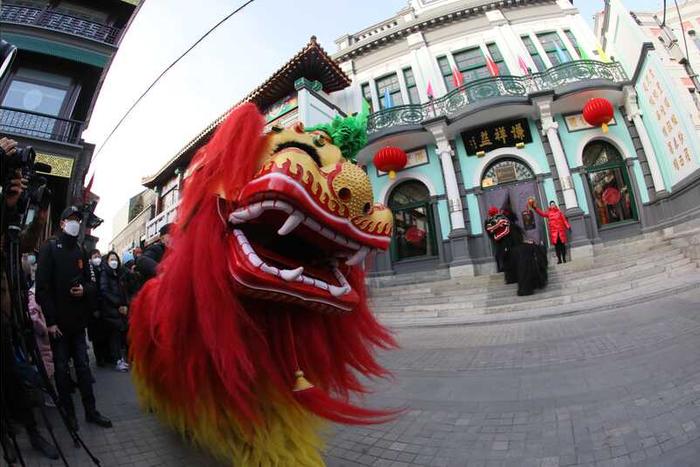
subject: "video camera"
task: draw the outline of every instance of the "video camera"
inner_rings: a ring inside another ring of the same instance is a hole
[[[23,178],[27,179],[27,188],[23,193],[17,204],[17,213],[23,213],[30,210],[29,208],[35,207],[39,209],[47,209],[52,199],[53,194],[50,188],[48,187],[46,178],[37,174],[37,172],[51,173],[51,166],[40,162],[36,162],[36,153],[32,146],[16,147],[14,154],[9,155],[0,149],[0,158],[2,158],[2,169],[0,181],[2,179],[3,194],[9,188],[11,180],[17,177],[15,172],[20,171]],[[23,223],[29,219],[22,219]]]

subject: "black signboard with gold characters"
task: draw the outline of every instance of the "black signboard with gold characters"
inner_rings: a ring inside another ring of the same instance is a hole
[[[486,152],[503,147],[510,147],[522,145],[533,142],[527,119],[523,118],[515,120],[504,121],[486,126],[477,128],[463,132],[462,135],[468,155],[475,155],[482,156]]]

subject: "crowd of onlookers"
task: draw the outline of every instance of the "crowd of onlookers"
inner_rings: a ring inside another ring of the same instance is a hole
[[[125,372],[129,370],[128,347],[129,307],[136,294],[146,281],[154,276],[169,240],[169,225],[162,227],[160,240],[143,251],[137,250],[122,257],[113,250],[104,255],[97,248],[87,253],[78,240],[81,230],[82,212],[74,206],[67,207],[60,215],[60,230],[37,248],[38,240],[48,218],[48,210],[38,211],[33,222],[21,231],[19,238],[21,258],[23,300],[16,300],[15,290],[6,273],[10,273],[7,245],[8,220],[18,213],[17,200],[28,185],[18,170],[3,197],[2,254],[2,380],[2,445],[4,458],[12,466],[17,459],[16,444],[11,440],[15,435],[14,424],[22,425],[26,430],[32,447],[51,459],[59,459],[59,452],[40,433],[34,412],[44,406],[55,406],[57,401],[63,419],[70,431],[76,433],[79,428],[73,397],[77,389],[80,394],[86,422],[108,428],[113,423],[97,410],[86,333],[91,343],[95,365]],[[0,137],[1,157],[13,154],[16,142]],[[32,327],[22,325],[21,315],[28,311]]]

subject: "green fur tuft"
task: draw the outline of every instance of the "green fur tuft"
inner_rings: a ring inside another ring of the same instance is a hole
[[[330,123],[317,125],[306,129],[307,132],[314,131],[324,131],[329,134],[332,139],[335,146],[339,147],[344,157],[349,161],[356,162],[357,153],[367,144],[367,120],[369,112],[365,101],[362,111],[356,115],[343,118],[337,115]]]

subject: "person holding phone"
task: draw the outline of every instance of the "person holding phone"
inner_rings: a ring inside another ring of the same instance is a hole
[[[85,332],[92,309],[96,287],[90,278],[85,256],[78,239],[82,214],[75,206],[71,206],[62,211],[60,225],[62,231],[57,237],[46,242],[40,250],[36,278],[36,298],[44,313],[54,358],[54,377],[59,397],[59,402],[67,414],[69,422],[76,431],[78,427],[72,395],[72,382],[68,363],[72,359],[85,412],[86,421],[104,427],[112,427],[112,422],[97,411],[92,385],[92,376],[90,372]]]

